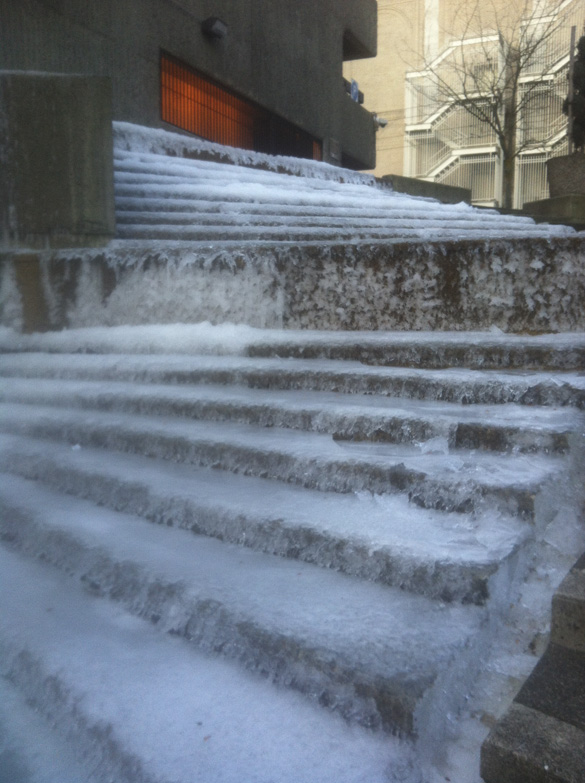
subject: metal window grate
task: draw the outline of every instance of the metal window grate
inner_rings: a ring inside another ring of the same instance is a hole
[[[161,117],[163,121],[211,141],[225,145],[262,152],[322,160],[322,144],[304,131],[252,102],[240,97],[169,54],[161,52],[160,68],[161,82]]]

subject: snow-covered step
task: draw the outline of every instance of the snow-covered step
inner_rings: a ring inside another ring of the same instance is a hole
[[[329,229],[322,227],[309,228],[289,226],[286,231],[279,227],[262,226],[258,227],[235,225],[197,227],[191,224],[182,226],[168,225],[149,225],[134,224],[118,226],[117,234],[120,239],[146,240],[175,240],[189,242],[250,242],[266,244],[277,243],[308,243],[369,241],[373,242],[413,240],[428,241],[430,230],[434,241],[458,240],[464,238],[471,240],[480,240],[488,238],[513,239],[522,238],[523,232],[516,229],[496,229],[486,237],[486,229],[465,231],[465,238],[462,230],[448,227],[438,228],[423,226],[415,228],[378,229],[362,230],[349,227],[345,229]],[[548,237],[548,228],[534,228],[531,232],[532,237]]]
[[[358,443],[335,441],[329,435],[222,422],[187,421],[182,419],[22,405],[0,403],[0,431],[33,437],[61,440],[73,445],[95,446],[219,469],[288,482],[323,491],[348,492],[405,492],[412,501],[423,506],[464,512],[483,507],[484,502],[496,502],[510,512],[533,519],[539,493],[562,481],[566,468],[562,460],[538,455],[482,454],[461,450],[446,453],[443,441],[423,450],[410,444]]]
[[[506,383],[514,379],[522,385],[526,373],[533,371],[541,373],[540,382],[551,372],[574,373],[568,379],[573,383],[579,383],[585,364],[585,333],[564,333],[529,336],[486,331],[478,332],[349,331],[260,329],[243,325],[199,323],[84,328],[30,335],[0,334],[0,347],[6,352],[39,350],[54,353],[80,353],[119,354],[122,365],[128,354],[156,354],[161,361],[173,360],[176,355],[209,355],[343,360],[337,367],[354,372],[357,366],[376,365],[389,367],[430,369],[463,368],[464,375],[455,375],[456,380],[465,380],[469,370],[521,371],[503,378]],[[497,382],[499,375],[487,375],[488,380]],[[563,381],[561,377],[551,379],[556,383]],[[580,388],[585,388],[585,383],[581,379]]]
[[[168,195],[163,200],[149,196],[116,195],[117,214],[124,219],[140,213],[154,220],[159,213],[162,219],[173,219],[176,215],[191,219],[199,214],[206,218],[241,219],[248,215],[258,220],[266,219],[303,221],[312,218],[349,222],[356,226],[365,221],[379,222],[387,225],[394,221],[401,223],[420,220],[424,215],[429,220],[444,222],[443,213],[429,208],[429,201],[423,200],[416,212],[409,204],[389,203],[387,197],[376,205],[372,203],[372,193],[370,190],[367,200],[358,207],[355,199],[350,198],[333,206],[304,204],[244,201],[223,201],[219,198],[212,200],[205,198],[205,194],[184,198]],[[449,217],[450,225],[468,226],[472,224],[477,227],[494,224],[499,216],[495,211],[485,210],[478,211],[465,207],[468,212],[457,206]],[[511,218],[510,226],[534,226],[530,218]],[[444,205],[440,205],[444,209],[449,209]]]
[[[5,378],[0,391],[0,401],[135,413],[143,415],[174,416],[205,420],[227,421],[271,427],[298,429],[330,434],[338,440],[389,442],[413,442],[421,444],[432,439],[443,438],[445,448],[476,448],[503,451],[562,453],[568,451],[572,433],[583,426],[583,418],[572,411],[514,405],[476,406],[399,399],[379,396],[305,391],[279,391],[210,385],[185,387],[156,384],[143,385],[117,381],[82,381],[39,379],[33,386],[28,379]]]
[[[443,205],[430,199],[415,198],[394,193],[370,180],[367,184],[340,182],[329,179],[302,177],[208,161],[188,160],[145,152],[137,154],[116,149],[115,154],[115,192],[117,209],[121,211],[118,227],[119,237],[130,239],[177,239],[194,242],[226,240],[276,242],[392,241],[422,239],[443,240],[465,238],[547,237],[572,233],[568,227],[536,225],[528,217],[502,216],[491,210],[477,210],[465,204]],[[216,212],[217,221],[199,218],[211,210]],[[246,220],[245,216],[252,206],[257,218]],[[180,221],[177,216],[180,212],[193,213]],[[167,211],[174,212],[173,219],[164,219]],[[280,215],[281,221],[274,221],[274,215]],[[286,218],[287,232],[282,230]],[[343,217],[337,210],[345,210]]]
[[[132,225],[166,227],[173,229],[177,226],[197,226],[203,228],[218,229],[224,227],[252,226],[268,230],[268,239],[275,229],[285,227],[291,230],[291,214],[279,212],[263,214],[243,209],[234,211],[231,204],[225,204],[211,211],[204,210],[205,202],[198,203],[191,212],[182,211],[117,209],[116,220],[118,226]],[[390,232],[398,232],[402,229],[411,229],[420,228],[417,220],[406,217],[383,217],[359,216],[358,224],[346,217],[340,217],[334,210],[332,215],[316,214],[295,216],[294,227],[300,232],[305,229],[324,228],[354,232],[358,237],[360,233],[377,232],[381,235]],[[440,218],[425,220],[425,228],[445,231],[445,221]],[[449,230],[456,230],[467,227],[467,220],[449,220]]]
[[[325,332],[292,330],[288,332],[267,332],[262,340],[251,341],[247,348],[248,356],[271,356],[301,358],[356,360],[368,364],[403,367],[423,367],[429,369],[456,367],[487,370],[500,369],[504,370],[571,371],[582,371],[585,364],[585,333],[531,336],[502,334],[441,332],[425,333]]]
[[[519,372],[455,369],[433,370],[365,365],[358,361],[330,359],[294,359],[267,357],[149,354],[117,354],[123,345],[123,330],[111,328],[112,335],[102,331],[93,338],[84,329],[85,341],[79,332],[61,333],[58,339],[48,334],[27,336],[18,340],[15,347],[22,348],[29,343],[37,349],[46,345],[50,351],[62,350],[66,353],[9,353],[2,356],[0,377],[53,378],[88,380],[114,380],[158,384],[220,384],[245,386],[256,389],[291,390],[315,390],[348,394],[380,395],[405,399],[434,400],[465,404],[498,405],[514,403],[533,406],[573,406],[585,408],[585,375],[572,372]],[[188,335],[178,328],[181,347],[189,348]],[[77,347],[93,352],[89,354],[68,354]],[[141,344],[135,341],[129,348],[140,351]],[[164,340],[165,326],[160,326],[159,335]],[[111,345],[112,354],[102,353]]]
[[[147,187],[162,194],[181,193],[189,197],[197,194],[204,185],[203,198],[215,199],[216,195],[241,199],[243,180],[254,189],[245,194],[246,200],[258,203],[276,201],[266,197],[271,193],[282,201],[281,208],[294,203],[294,199],[304,202],[302,207],[326,206],[325,198],[334,201],[336,206],[345,201],[350,209],[364,213],[375,209],[404,218],[412,215],[427,216],[444,214],[449,219],[487,223],[501,222],[501,216],[494,210],[476,210],[465,204],[453,205],[440,205],[433,200],[405,197],[379,185],[352,184],[298,177],[205,161],[180,161],[157,155],[142,155],[139,159],[121,156],[117,153],[115,159],[115,180],[118,194],[126,194],[130,188]],[[534,225],[530,218],[516,215],[507,217],[508,224],[527,227]]]
[[[45,483],[56,490],[88,499],[102,506],[141,516],[157,525],[178,527],[268,553],[299,560],[444,601],[483,604],[491,594],[501,565],[514,557],[529,532],[526,524],[490,509],[463,520],[459,514],[418,508],[399,495],[374,496],[369,493],[346,495],[318,492],[284,484],[147,458],[140,455],[119,455],[98,449],[78,448],[14,436],[0,435],[0,470]]]
[[[87,776],[124,783],[191,783],[195,780],[222,783],[272,779],[284,783],[324,783],[386,783],[388,768],[408,768],[408,758],[390,738],[347,725],[343,720],[311,705],[301,695],[280,690],[227,662],[209,658],[186,645],[181,639],[162,636],[151,624],[126,614],[120,607],[73,590],[74,582],[63,574],[51,573],[48,567],[0,550],[3,589],[0,593],[0,665],[2,674],[20,689],[37,714],[43,715],[77,752]],[[35,741],[29,725],[27,741]]]
[[[444,706],[443,684],[454,664],[469,667],[468,677],[473,680],[484,613],[477,607],[440,603],[394,589],[371,584],[300,562],[285,560],[211,539],[192,536],[185,531],[146,524],[139,518],[106,510],[10,476],[2,482],[3,538],[12,549],[55,566],[91,593],[114,600],[131,613],[151,621],[163,631],[182,637],[199,649],[237,661],[241,666],[307,695],[312,700],[337,711],[352,722],[395,733],[416,734],[416,713]],[[456,705],[461,695],[451,692],[446,699]]]

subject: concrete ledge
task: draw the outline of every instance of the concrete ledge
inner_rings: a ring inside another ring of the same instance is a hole
[[[546,221],[571,225],[580,230],[585,228],[585,195],[572,194],[533,202],[528,202],[523,205],[522,212],[540,222]]]
[[[480,773],[486,783],[584,783],[585,733],[571,725],[533,709],[514,703],[508,712],[491,733],[482,748]]]
[[[455,204],[463,202],[471,204],[471,190],[469,189],[446,185],[419,179],[395,175],[387,175],[380,178],[382,183],[391,187],[395,192],[402,193],[414,196],[433,198],[443,203]]]
[[[551,640],[572,650],[585,653],[585,554],[565,578],[558,589],[553,598],[553,609],[551,629]]]
[[[112,103],[110,79],[99,77],[0,71],[0,153],[5,181],[0,189],[0,248],[88,247],[103,245],[111,239],[115,231],[113,176]]]
[[[553,599],[551,642],[537,665],[520,690],[508,712],[492,731],[482,746],[481,757],[481,775],[486,783],[585,783],[585,555],[583,555],[564,580]]]
[[[577,236],[565,238],[451,242],[305,246],[251,245],[241,249],[215,247],[195,248],[188,243],[115,241],[102,250],[38,252],[36,262],[30,253],[0,253],[0,324],[28,330],[34,306],[26,305],[27,291],[43,295],[49,328],[158,323],[232,322],[267,328],[419,331],[484,330],[496,327],[507,333],[544,333],[585,331],[585,238]]]

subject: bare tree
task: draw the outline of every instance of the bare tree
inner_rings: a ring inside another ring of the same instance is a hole
[[[566,8],[573,5],[566,0],[470,0],[460,3],[458,13],[450,24],[457,37],[439,58],[424,60],[423,72],[426,78],[419,82],[419,89],[430,90],[437,105],[442,104],[462,109],[494,136],[501,152],[503,172],[503,207],[513,206],[516,158],[526,149],[543,143],[550,135],[550,128],[542,110],[547,100],[559,102],[558,111],[559,115],[562,101],[551,88],[551,67],[562,40],[568,37]],[[565,51],[568,56],[568,42]]]

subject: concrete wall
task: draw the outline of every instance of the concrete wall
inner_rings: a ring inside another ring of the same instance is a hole
[[[387,184],[394,192],[408,194],[414,196],[426,197],[435,199],[443,203],[454,204],[463,202],[471,204],[471,190],[460,187],[446,185],[414,178],[395,175],[387,175],[381,178],[382,183]]]
[[[376,164],[374,172],[377,176],[403,173],[405,112],[405,73],[418,65],[424,42],[425,18],[425,0],[378,0],[378,31],[377,54],[376,58],[349,62],[344,65],[344,73],[347,79],[355,78],[365,97],[365,107],[387,121],[388,125],[376,132]]]
[[[251,248],[246,252],[229,251],[197,254],[192,250],[123,247],[122,243],[97,251],[0,255],[0,324],[26,331],[104,325],[159,323],[233,322],[262,327],[368,330],[486,330],[494,326],[506,332],[556,332],[585,330],[585,239],[577,236],[558,240],[534,239],[438,243],[290,248]]]
[[[23,246],[34,248],[52,247],[91,246],[103,244],[113,236],[115,228],[113,193],[113,166],[110,80],[105,78],[10,72],[0,72],[0,158],[2,162],[0,192],[0,248]]]
[[[345,127],[345,106],[349,99],[342,84],[342,62],[345,38],[347,57],[376,54],[376,0],[260,0],[99,0],[2,0],[2,46],[0,50],[0,68],[104,75],[112,77],[114,119],[161,127],[159,99],[159,50],[163,49],[323,140],[331,138],[340,142],[344,154],[366,168],[374,163],[374,131],[368,114],[361,108],[362,120]],[[228,35],[222,40],[211,40],[202,34],[200,24],[207,16],[219,16],[228,26]]]

